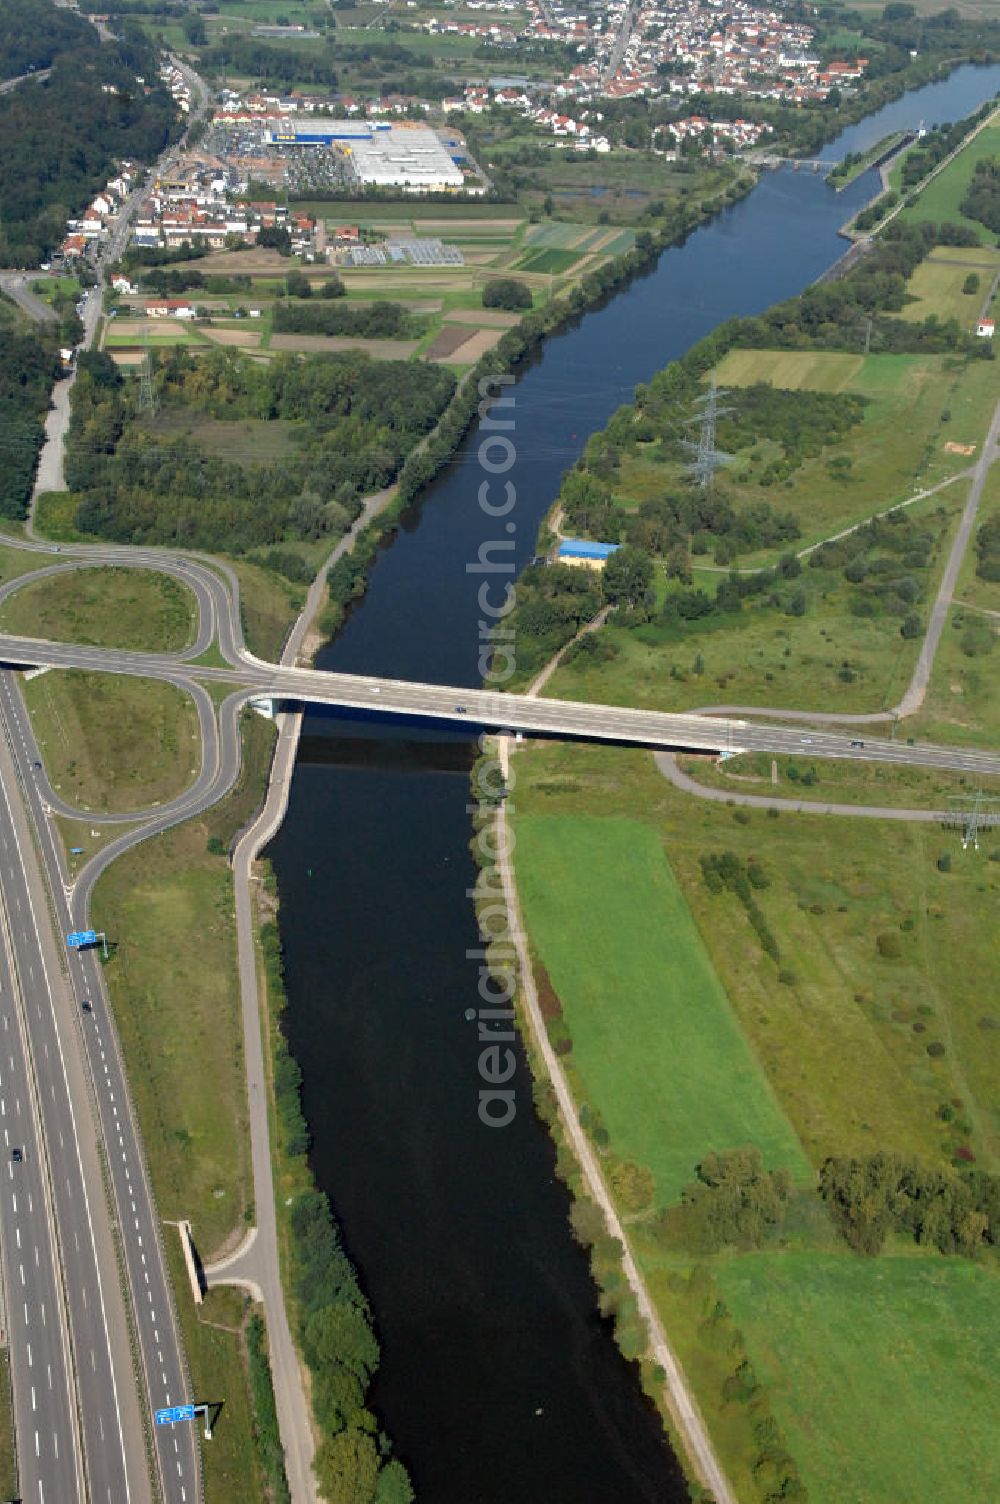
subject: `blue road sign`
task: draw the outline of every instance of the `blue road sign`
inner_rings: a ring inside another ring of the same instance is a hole
[[[70,854],[81,854],[84,852],[84,848],[80,847],[70,848]]]
[[[156,1425],[172,1425],[179,1422],[192,1420],[195,1415],[195,1406],[191,1403],[154,1411]]]
[[[88,931],[71,932],[66,936],[68,948],[78,949],[96,943],[97,937],[95,930],[86,930]]]

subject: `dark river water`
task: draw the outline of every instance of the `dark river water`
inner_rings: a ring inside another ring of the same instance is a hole
[[[292,1051],[302,1066],[316,1180],[329,1193],[376,1314],[383,1355],[372,1402],[412,1475],[421,1504],[672,1504],[688,1494],[656,1417],[598,1313],[586,1259],[569,1234],[567,1193],[555,1176],[552,1142],[533,1114],[527,1063],[518,1056],[515,1119],[503,1130],[480,1124],[477,1028],[464,1015],[477,1007],[476,927],[467,893],[476,876],[469,853],[469,742],[459,735],[309,713],[285,822],[269,851],[277,871],[290,1005],[286,1019]],[[514,386],[513,534],[481,511],[478,432],[422,497],[374,568],[367,597],[318,661],[321,667],[467,685],[478,682],[478,577],[465,571],[485,539],[511,536],[519,566],[530,560],[540,521],[587,438],[651,375],[730,315],[752,313],[799,291],[831,264],[844,248],[835,230],[876,188],[871,173],[838,196],[811,172],[781,170],[580,323],[548,341]],[[959,119],[1000,88],[1000,67],[962,68],[850,129],[823,152],[830,158],[865,149],[894,128]]]

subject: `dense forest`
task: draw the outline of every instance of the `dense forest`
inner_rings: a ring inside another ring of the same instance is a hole
[[[48,68],[60,54],[81,47],[92,47],[97,39],[93,26],[71,11],[57,8],[46,0],[5,0],[0,13],[0,79],[14,78],[33,70]]]
[[[58,331],[41,326],[26,334],[0,325],[0,517],[18,519],[26,515],[52,387],[60,371]]]
[[[151,161],[163,148],[176,128],[176,111],[169,92],[158,83],[155,55],[145,44],[101,43],[94,28],[86,27],[90,40],[57,58],[47,79],[27,82],[0,98],[0,265],[31,266],[48,256],[64,235],[66,219],[79,212],[123,157]],[[46,15],[52,7],[37,4],[39,15]]]
[[[232,553],[343,534],[359,512],[363,497],[392,481],[411,447],[431,428],[454,390],[454,377],[444,369],[405,362],[377,361],[354,351],[308,357],[279,356],[263,367],[231,351],[211,352],[196,358],[180,347],[156,359],[154,383],[160,407],[154,425],[137,409],[137,382],[126,380],[105,354],[81,355],[67,453],[67,484],[77,496],[76,522],[80,529],[125,543],[168,543]],[[253,443],[232,440],[223,424],[250,419],[261,424]]]

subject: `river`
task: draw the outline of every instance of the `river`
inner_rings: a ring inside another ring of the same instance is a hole
[[[278,875],[289,1006],[286,1022],[292,1051],[301,1064],[316,1179],[330,1195],[376,1315],[383,1358],[371,1400],[412,1475],[421,1504],[672,1504],[688,1494],[655,1414],[597,1310],[586,1258],[568,1232],[568,1195],[555,1175],[552,1143],[533,1113],[527,1063],[518,1055],[515,1119],[503,1130],[484,1127],[477,1116],[479,1043],[465,1010],[477,1008],[477,931],[467,891],[474,881],[468,812],[471,743],[459,735],[308,714],[287,817],[269,852]],[[660,257],[656,267],[546,345],[520,374],[514,392],[514,544],[519,567],[530,559],[541,519],[586,440],[653,373],[730,315],[761,311],[812,282],[843,250],[835,230],[876,188],[870,172],[838,196],[817,175],[788,169],[766,175],[751,195]],[[478,578],[465,569],[499,527],[477,505],[479,435],[474,432],[446,471],[429,487],[374,566],[367,596],[317,662],[327,668],[468,685],[478,682]],[[964,68],[879,110],[823,151],[830,159],[865,150],[893,129],[959,119],[1000,88],[1000,67]]]

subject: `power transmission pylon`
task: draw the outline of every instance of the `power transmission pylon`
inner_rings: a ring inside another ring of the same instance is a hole
[[[716,448],[716,428],[718,418],[732,411],[732,408],[719,406],[719,397],[727,394],[720,392],[713,377],[707,392],[695,401],[701,412],[688,422],[701,424],[698,441],[683,440],[684,446],[693,452],[695,457],[686,468],[701,489],[710,489],[716,471],[730,462],[732,457]]]
[[[1000,809],[990,809],[989,806],[1000,806],[1000,798],[988,798],[979,789],[974,794],[965,796],[950,796],[949,803],[952,808],[951,823],[958,824],[963,828],[962,849],[967,850],[970,846],[975,850],[979,849],[979,833],[982,828],[1000,824]]]
[[[140,373],[140,390],[138,407],[140,411],[148,411],[155,414],[158,409],[158,397],[153,382],[153,371],[150,351],[147,349]]]

